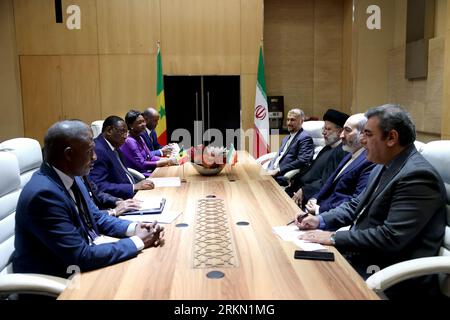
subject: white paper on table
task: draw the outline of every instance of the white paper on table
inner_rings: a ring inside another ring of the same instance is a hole
[[[174,221],[182,212],[180,211],[173,211],[165,209],[164,209],[162,213],[160,214],[152,214],[134,215],[120,216],[121,219],[127,220],[135,222],[151,222],[156,221],[159,223],[164,224],[168,224]]]
[[[180,177],[154,177],[156,178],[151,177],[146,179],[149,180],[153,182],[155,187],[155,188],[164,187],[179,187],[181,186],[181,182]]]
[[[293,241],[298,238],[298,236],[304,233],[304,231],[299,230],[297,226],[295,225],[291,225],[289,226],[282,226],[274,227],[273,226],[272,231],[276,234],[284,241]]]
[[[321,244],[309,242],[302,240],[298,239],[294,239],[296,240],[293,240],[294,244],[301,248],[302,250],[307,251],[313,251],[326,250],[326,247]]]

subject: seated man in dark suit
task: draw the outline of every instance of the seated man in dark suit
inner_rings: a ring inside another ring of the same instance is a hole
[[[95,151],[98,159],[94,162],[94,166],[89,175],[92,180],[97,186],[99,191],[105,192],[116,197],[124,199],[128,199],[134,196],[135,191],[152,189],[154,186],[152,182],[147,180],[143,180],[136,183],[133,177],[127,170],[123,162],[119,147],[124,144],[128,134],[127,127],[123,119],[117,116],[109,116],[104,121],[101,134],[95,140]]]
[[[147,146],[150,150],[152,152],[152,156],[158,156],[162,157],[163,156],[168,157],[171,155],[172,149],[171,145],[162,146],[159,144],[156,131],[155,130],[158,124],[160,116],[157,110],[149,106],[142,114],[145,120],[146,124],[146,130],[142,134],[142,135]]]
[[[446,192],[442,179],[436,171],[416,149],[414,143],[416,136],[415,127],[407,112],[399,105],[385,105],[370,109],[366,114],[368,121],[362,133],[361,142],[367,150],[367,159],[372,162],[378,164],[372,171],[367,187],[363,193],[336,208],[316,216],[309,215],[302,219],[297,216],[296,223],[300,229],[309,229],[336,230],[341,227],[352,224],[350,230],[336,232],[316,230],[307,232],[299,237],[309,241],[335,246],[344,255],[363,278],[369,277],[374,267],[382,269],[393,264],[411,259],[437,255],[444,237],[446,216]],[[438,294],[438,284],[435,276],[427,276],[405,281],[384,292],[388,297],[413,298]]]
[[[303,130],[302,126],[304,119],[304,112],[299,109],[291,109],[287,115],[287,124],[289,135],[283,138],[280,149],[275,157],[270,162],[268,168],[268,173],[274,177],[280,185],[286,185],[287,183],[283,176],[287,172],[295,169],[306,170],[309,166],[313,158],[314,152],[314,144],[311,136]]]
[[[90,199],[81,177],[88,174],[96,158],[92,130],[83,122],[76,120],[65,120],[57,123],[50,127],[45,137],[44,154],[45,161],[24,188],[19,198],[16,214],[15,245],[15,253],[13,259],[13,272],[30,273],[40,273],[64,277],[70,276],[69,271],[78,268],[82,272],[108,266],[134,257],[144,248],[160,245],[163,235],[163,228],[155,223],[136,223],[111,217],[99,211]],[[115,242],[98,244],[103,240],[102,235],[120,238]]]
[[[343,146],[343,150],[348,152],[317,194],[310,198],[306,204],[306,210],[312,214],[317,214],[334,208],[356,196],[364,190],[367,184],[368,178],[374,166],[374,164],[366,159],[366,151],[360,142],[360,134],[368,119],[361,113],[349,117],[344,126],[341,136]]]
[[[346,114],[333,109],[328,109],[323,116],[324,124],[322,133],[325,141],[325,145],[320,151],[308,170],[304,173],[297,174],[289,186],[285,190],[293,199],[297,204],[302,205],[303,199],[308,199],[318,192],[329,177],[335,170],[346,153],[342,148],[340,136],[342,132],[343,127],[349,116]]]

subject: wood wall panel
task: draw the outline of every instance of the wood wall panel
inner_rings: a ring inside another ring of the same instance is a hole
[[[62,97],[63,112],[62,117],[65,119],[79,119],[84,121],[89,124],[95,120],[99,120],[101,116],[100,103],[99,76],[98,56],[94,55],[84,56],[81,55],[77,56],[61,56],[61,75]]]
[[[48,0],[14,0],[14,10],[17,42],[17,46],[19,55],[47,55],[70,54],[94,54],[98,52],[97,36],[96,5],[96,1],[90,0],[63,0],[62,2],[64,23],[55,23],[55,16],[54,1]],[[79,5],[81,10],[81,30],[68,30],[65,23],[68,15],[65,12],[67,7],[72,4]]]
[[[23,124],[20,86],[19,63],[16,48],[14,26],[13,4],[11,0],[4,0],[0,2],[0,94],[1,99],[0,108],[0,142],[12,138],[23,136]]]
[[[342,44],[343,48],[342,53],[342,101],[341,105],[342,107],[342,111],[351,114],[352,107],[353,103],[353,78],[354,66],[352,57],[355,46],[353,43],[353,0],[343,0],[343,25]]]
[[[260,43],[263,36],[263,22],[264,18],[263,5],[263,0],[245,0],[241,2],[241,31],[240,29],[241,37],[241,74],[256,74],[258,66],[258,59]]]
[[[245,74],[241,76],[241,94],[242,122],[242,126],[243,130],[247,130],[254,127],[254,109],[255,105],[256,83],[256,74]]]
[[[218,0],[214,1],[206,0],[163,0],[161,4],[161,36],[163,40],[161,44],[164,57],[163,63],[164,73],[174,75],[204,75],[213,74],[231,75],[240,73],[240,56],[241,52],[240,43],[240,0]]]
[[[102,54],[156,54],[156,44],[160,37],[160,0],[130,0],[126,1],[120,0],[97,0],[98,16],[99,52]]]
[[[314,52],[314,1],[296,1],[292,0],[284,1],[282,7],[277,0],[265,0],[264,5],[264,44],[267,90],[267,95],[284,95],[285,113],[293,107],[301,107],[307,114],[311,114],[313,105]]]
[[[450,5],[447,5],[445,12],[446,19],[445,44],[444,69],[443,70],[443,103],[442,112],[441,129],[441,133],[442,139],[450,139],[450,76],[450,15]]]
[[[325,111],[330,107],[340,110],[342,109],[342,67],[343,15],[343,5],[342,1],[330,0],[320,0],[315,2],[314,15],[314,76],[313,107],[311,115],[321,118]]]
[[[124,118],[126,112],[132,107],[143,111],[146,107],[155,106],[156,100],[156,55],[100,55],[100,76],[101,82],[100,86],[101,94],[102,112],[101,116],[104,118],[110,115],[116,115]]]
[[[57,121],[61,120],[62,110],[62,96],[61,83],[60,60],[60,56],[21,56],[20,61],[24,120],[25,136],[39,140],[42,146],[44,136],[49,126]]]
[[[403,105],[410,113],[414,121],[418,131],[434,134],[440,134],[441,128],[435,124],[441,122],[443,100],[444,58],[444,53],[445,43],[444,38],[435,38],[430,40],[429,45],[428,78],[426,79],[412,81],[405,79],[405,46],[398,47],[390,51],[389,68],[389,79],[388,83],[389,93],[389,101]]]

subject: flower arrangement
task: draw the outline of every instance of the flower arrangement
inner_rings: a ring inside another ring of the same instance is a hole
[[[223,147],[216,147],[210,146],[206,147],[203,145],[199,145],[190,149],[190,156],[191,162],[196,163],[194,164],[200,165],[206,168],[217,168],[225,165],[227,158],[227,149]]]
[[[224,168],[226,164],[234,165],[237,161],[237,153],[233,145],[228,149],[221,147],[216,147],[210,146],[206,147],[203,145],[199,145],[195,147],[192,147],[187,151],[182,148],[176,158],[179,164],[181,165],[187,162],[191,162],[194,168],[202,175],[214,175],[219,173]]]

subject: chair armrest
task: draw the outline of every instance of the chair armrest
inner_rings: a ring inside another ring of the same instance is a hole
[[[273,152],[266,154],[262,156],[257,159],[256,160],[257,163],[261,165],[265,164],[264,163],[269,161],[276,156],[277,152]]]
[[[295,170],[291,170],[285,173],[284,176],[286,180],[290,180],[296,176],[300,171],[300,169],[293,169]]]
[[[136,170],[131,168],[127,168],[127,169],[129,172],[137,182],[141,181],[145,179],[145,176],[141,173]]]
[[[28,293],[46,295],[57,297],[67,287],[69,280],[62,278],[53,276],[38,274],[5,274],[0,276],[0,294],[24,293]]]
[[[388,267],[374,274],[367,279],[366,283],[370,288],[376,292],[382,292],[394,285],[408,279],[420,276],[439,273],[445,273],[450,274],[450,256],[438,256],[434,257],[430,257],[414,259],[398,263]]]

